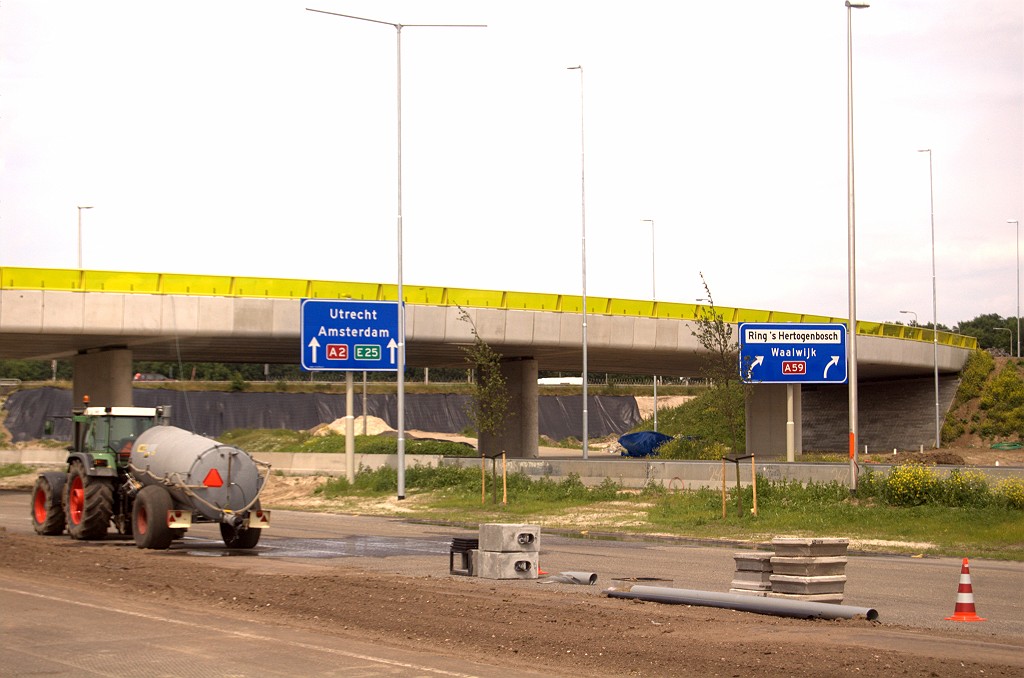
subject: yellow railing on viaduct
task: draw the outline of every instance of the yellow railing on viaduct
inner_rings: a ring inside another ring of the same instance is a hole
[[[0,290],[42,290],[267,298],[307,298],[397,301],[397,284],[369,283],[229,276],[13,267],[0,267]],[[402,286],[406,304],[414,304],[578,313],[582,312],[583,296],[407,285]],[[701,305],[696,304],[619,299],[587,295],[587,314],[613,315],[688,320],[696,318]],[[716,306],[715,310],[728,322],[847,323],[847,319],[807,314]],[[857,321],[857,335],[881,336],[932,343],[934,334],[930,329],[889,323]],[[977,338],[939,331],[938,343],[968,349],[977,349]]]

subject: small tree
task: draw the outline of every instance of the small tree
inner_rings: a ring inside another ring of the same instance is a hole
[[[511,400],[507,386],[507,380],[501,369],[501,354],[497,353],[480,337],[474,322],[465,309],[459,306],[459,320],[469,323],[474,340],[473,344],[462,348],[468,363],[476,375],[468,412],[469,417],[478,434],[485,433],[496,436],[502,432],[509,412],[508,408]]]
[[[733,451],[740,451],[740,432],[745,426],[745,404],[751,388],[740,379],[739,366],[739,345],[733,335],[733,328],[716,309],[710,289],[703,273],[699,273],[706,293],[707,305],[699,307],[695,313],[695,328],[691,332],[706,352],[702,357],[701,375],[712,384],[719,413],[727,425]]]

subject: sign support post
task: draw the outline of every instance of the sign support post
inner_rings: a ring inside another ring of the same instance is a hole
[[[791,383],[787,385],[787,422],[786,426],[787,438],[787,462],[795,462],[795,428],[794,405],[794,393],[795,385]]]

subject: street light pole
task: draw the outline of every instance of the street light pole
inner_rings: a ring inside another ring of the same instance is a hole
[[[644,219],[643,222],[649,222],[651,226],[652,258],[652,303],[654,307],[652,311],[656,310],[656,282],[655,263],[656,259],[655,254],[655,225],[653,219]],[[658,380],[658,375],[653,375],[653,431],[658,432],[658,396],[657,392]]]
[[[78,214],[78,235],[77,242],[78,248],[77,267],[81,270],[83,265],[82,252],[82,210],[94,208],[91,206],[77,206]]]
[[[847,108],[848,202],[848,280],[849,302],[848,337],[848,381],[849,431],[850,492],[857,492],[857,434],[858,430],[857,355],[856,286],[854,160],[853,121],[852,10],[870,7],[867,3],[846,1],[847,15],[847,86],[848,104]]]
[[[1016,276],[1017,303],[1016,310],[1017,336],[1017,358],[1021,358],[1020,322],[1020,271],[1019,238],[1019,220],[1008,220],[1007,223],[1011,223],[1015,225],[1016,235],[1016,261],[1017,265]],[[1012,356],[1012,342],[1010,355]]]
[[[586,260],[585,159],[584,108],[584,94],[583,71],[582,65],[571,67],[566,70],[578,70],[580,83],[581,176],[581,216],[582,238],[581,242],[582,260],[582,446],[583,459],[588,459],[588,380],[587,357],[587,325]]]
[[[934,194],[933,189],[932,158],[932,149],[922,149],[917,152],[927,153],[929,160],[929,177],[930,199],[931,227],[932,286],[933,292],[933,350],[935,405],[935,449],[941,449],[941,434],[939,392],[938,353],[937,333],[938,335],[937,318],[936,267],[935,256]]]
[[[397,292],[399,308],[398,319],[397,384],[397,496],[399,500],[405,499],[405,444],[404,403],[405,381],[404,377],[405,363],[405,324],[403,278],[403,222],[402,199],[402,104],[401,37],[402,29],[407,27],[470,28],[485,28],[487,25],[467,24],[403,24],[315,9],[306,8],[308,11],[394,27],[396,31],[397,59],[396,63],[397,83]]]

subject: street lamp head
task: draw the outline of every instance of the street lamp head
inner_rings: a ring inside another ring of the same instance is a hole
[[[1019,225],[1019,220],[1007,220],[1007,223],[1011,223]]]
[[[902,314],[909,314],[914,316],[914,323],[917,324],[917,319],[918,317],[916,312],[908,310],[900,310],[899,313]]]
[[[851,2],[850,0],[846,0],[845,5],[847,8],[856,9],[867,8],[871,6],[868,3],[862,2]]]
[[[567,66],[567,70],[575,70],[577,69],[582,70],[582,66],[580,65],[576,65],[578,66],[568,67]]]
[[[90,206],[79,206],[77,207],[79,210],[86,209],[91,209],[94,207]]]
[[[931,153],[931,149],[920,149],[916,152],[924,152]]]

